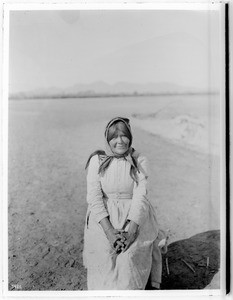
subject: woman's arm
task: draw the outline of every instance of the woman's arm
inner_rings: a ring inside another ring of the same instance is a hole
[[[147,184],[148,170],[147,165],[148,163],[146,158],[144,157],[139,157],[138,161],[138,165],[140,172],[138,175],[138,184],[135,183],[135,186],[133,192],[133,196],[131,205],[128,217],[127,219],[129,223],[128,231],[124,234],[126,238],[125,247],[123,251],[124,252],[131,246],[138,236],[139,230],[140,225],[144,222],[148,212],[148,205],[146,196],[147,194]]]
[[[114,229],[109,219],[109,217],[105,217],[99,222],[103,229],[107,238],[109,241],[112,248],[113,248],[117,253],[119,249],[124,247],[124,245],[125,238],[121,233],[123,232],[120,230]]]
[[[102,190],[100,181],[100,177],[98,172],[99,168],[99,162],[98,155],[96,155],[91,158],[88,169],[87,178],[87,201],[89,205],[90,210],[94,215],[97,223],[101,223],[100,224],[104,231],[108,240],[109,240],[110,244],[116,251],[123,246],[123,241],[124,239],[118,230],[114,229],[109,219],[109,215],[107,209],[104,204]]]
[[[145,219],[146,218],[148,213],[147,193],[147,189],[148,167],[148,160],[143,156],[139,156],[138,161],[138,167],[140,171],[140,173],[138,173],[138,184],[135,183],[134,189],[133,192],[133,196],[131,205],[128,217],[128,220],[132,221],[138,225],[139,226],[144,223]]]
[[[88,202],[91,213],[93,213],[96,220],[98,222],[109,215],[104,203],[102,189],[101,190],[100,176],[98,172],[99,168],[99,160],[98,155],[96,155],[91,158],[88,169],[87,176],[87,202]]]

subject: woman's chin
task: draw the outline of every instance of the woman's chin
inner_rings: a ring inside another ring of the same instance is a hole
[[[127,149],[123,148],[119,149],[115,149],[114,153],[115,151],[115,154],[120,155],[122,155],[126,153],[127,151]]]

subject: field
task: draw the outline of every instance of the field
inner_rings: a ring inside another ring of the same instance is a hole
[[[220,229],[220,153],[221,145],[219,141],[220,127],[218,96],[178,96],[76,99],[9,100],[9,122],[8,203],[9,207],[8,226],[9,290],[86,290],[86,272],[82,265],[83,232],[86,209],[85,163],[90,153],[97,149],[103,148],[104,143],[103,134],[106,123],[114,116],[130,117],[134,137],[133,146],[148,157],[150,162],[149,199],[156,209],[159,222],[162,229],[170,231],[169,243],[181,240],[206,231]]]

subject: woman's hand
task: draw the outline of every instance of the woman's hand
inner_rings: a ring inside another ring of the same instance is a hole
[[[105,232],[106,235],[108,240],[109,240],[111,246],[115,251],[117,254],[121,248],[122,249],[124,246],[125,237],[122,235],[122,231],[121,230],[117,230],[113,228],[109,227]]]
[[[125,252],[133,243],[136,239],[138,235],[139,232],[138,229],[139,226],[135,222],[131,220],[129,226],[128,232],[124,232],[123,234],[126,239],[126,241],[124,243],[124,248],[122,248],[122,252]]]
[[[123,230],[116,230],[112,225],[109,219],[109,217],[105,217],[99,222],[103,229],[109,242],[111,246],[115,251],[117,253],[119,253],[124,248],[124,244],[125,238],[122,234]]]

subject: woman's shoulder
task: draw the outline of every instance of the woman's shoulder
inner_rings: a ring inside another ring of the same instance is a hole
[[[138,162],[141,162],[148,161],[147,157],[143,154],[139,153],[138,158]]]
[[[93,154],[95,155],[91,156],[88,162],[88,164],[86,168],[87,172],[87,176],[90,178],[92,178],[92,176],[96,176],[99,172],[99,165],[100,167],[99,161],[98,154]]]
[[[99,155],[97,154],[95,154],[91,156],[89,164],[94,164],[99,163]]]
[[[135,152],[134,156],[136,159],[138,164],[143,164],[148,163],[148,159],[147,158],[144,154],[137,152]]]
[[[89,166],[90,165],[96,165],[98,164],[99,166],[99,162],[102,156],[106,154],[105,153],[103,150],[96,150],[96,151],[92,153],[89,157],[87,161],[85,169],[86,167],[86,170]]]
[[[149,165],[148,160],[146,156],[140,153],[139,154],[137,158],[137,163],[139,171],[146,175],[147,176],[148,176],[149,170]]]

